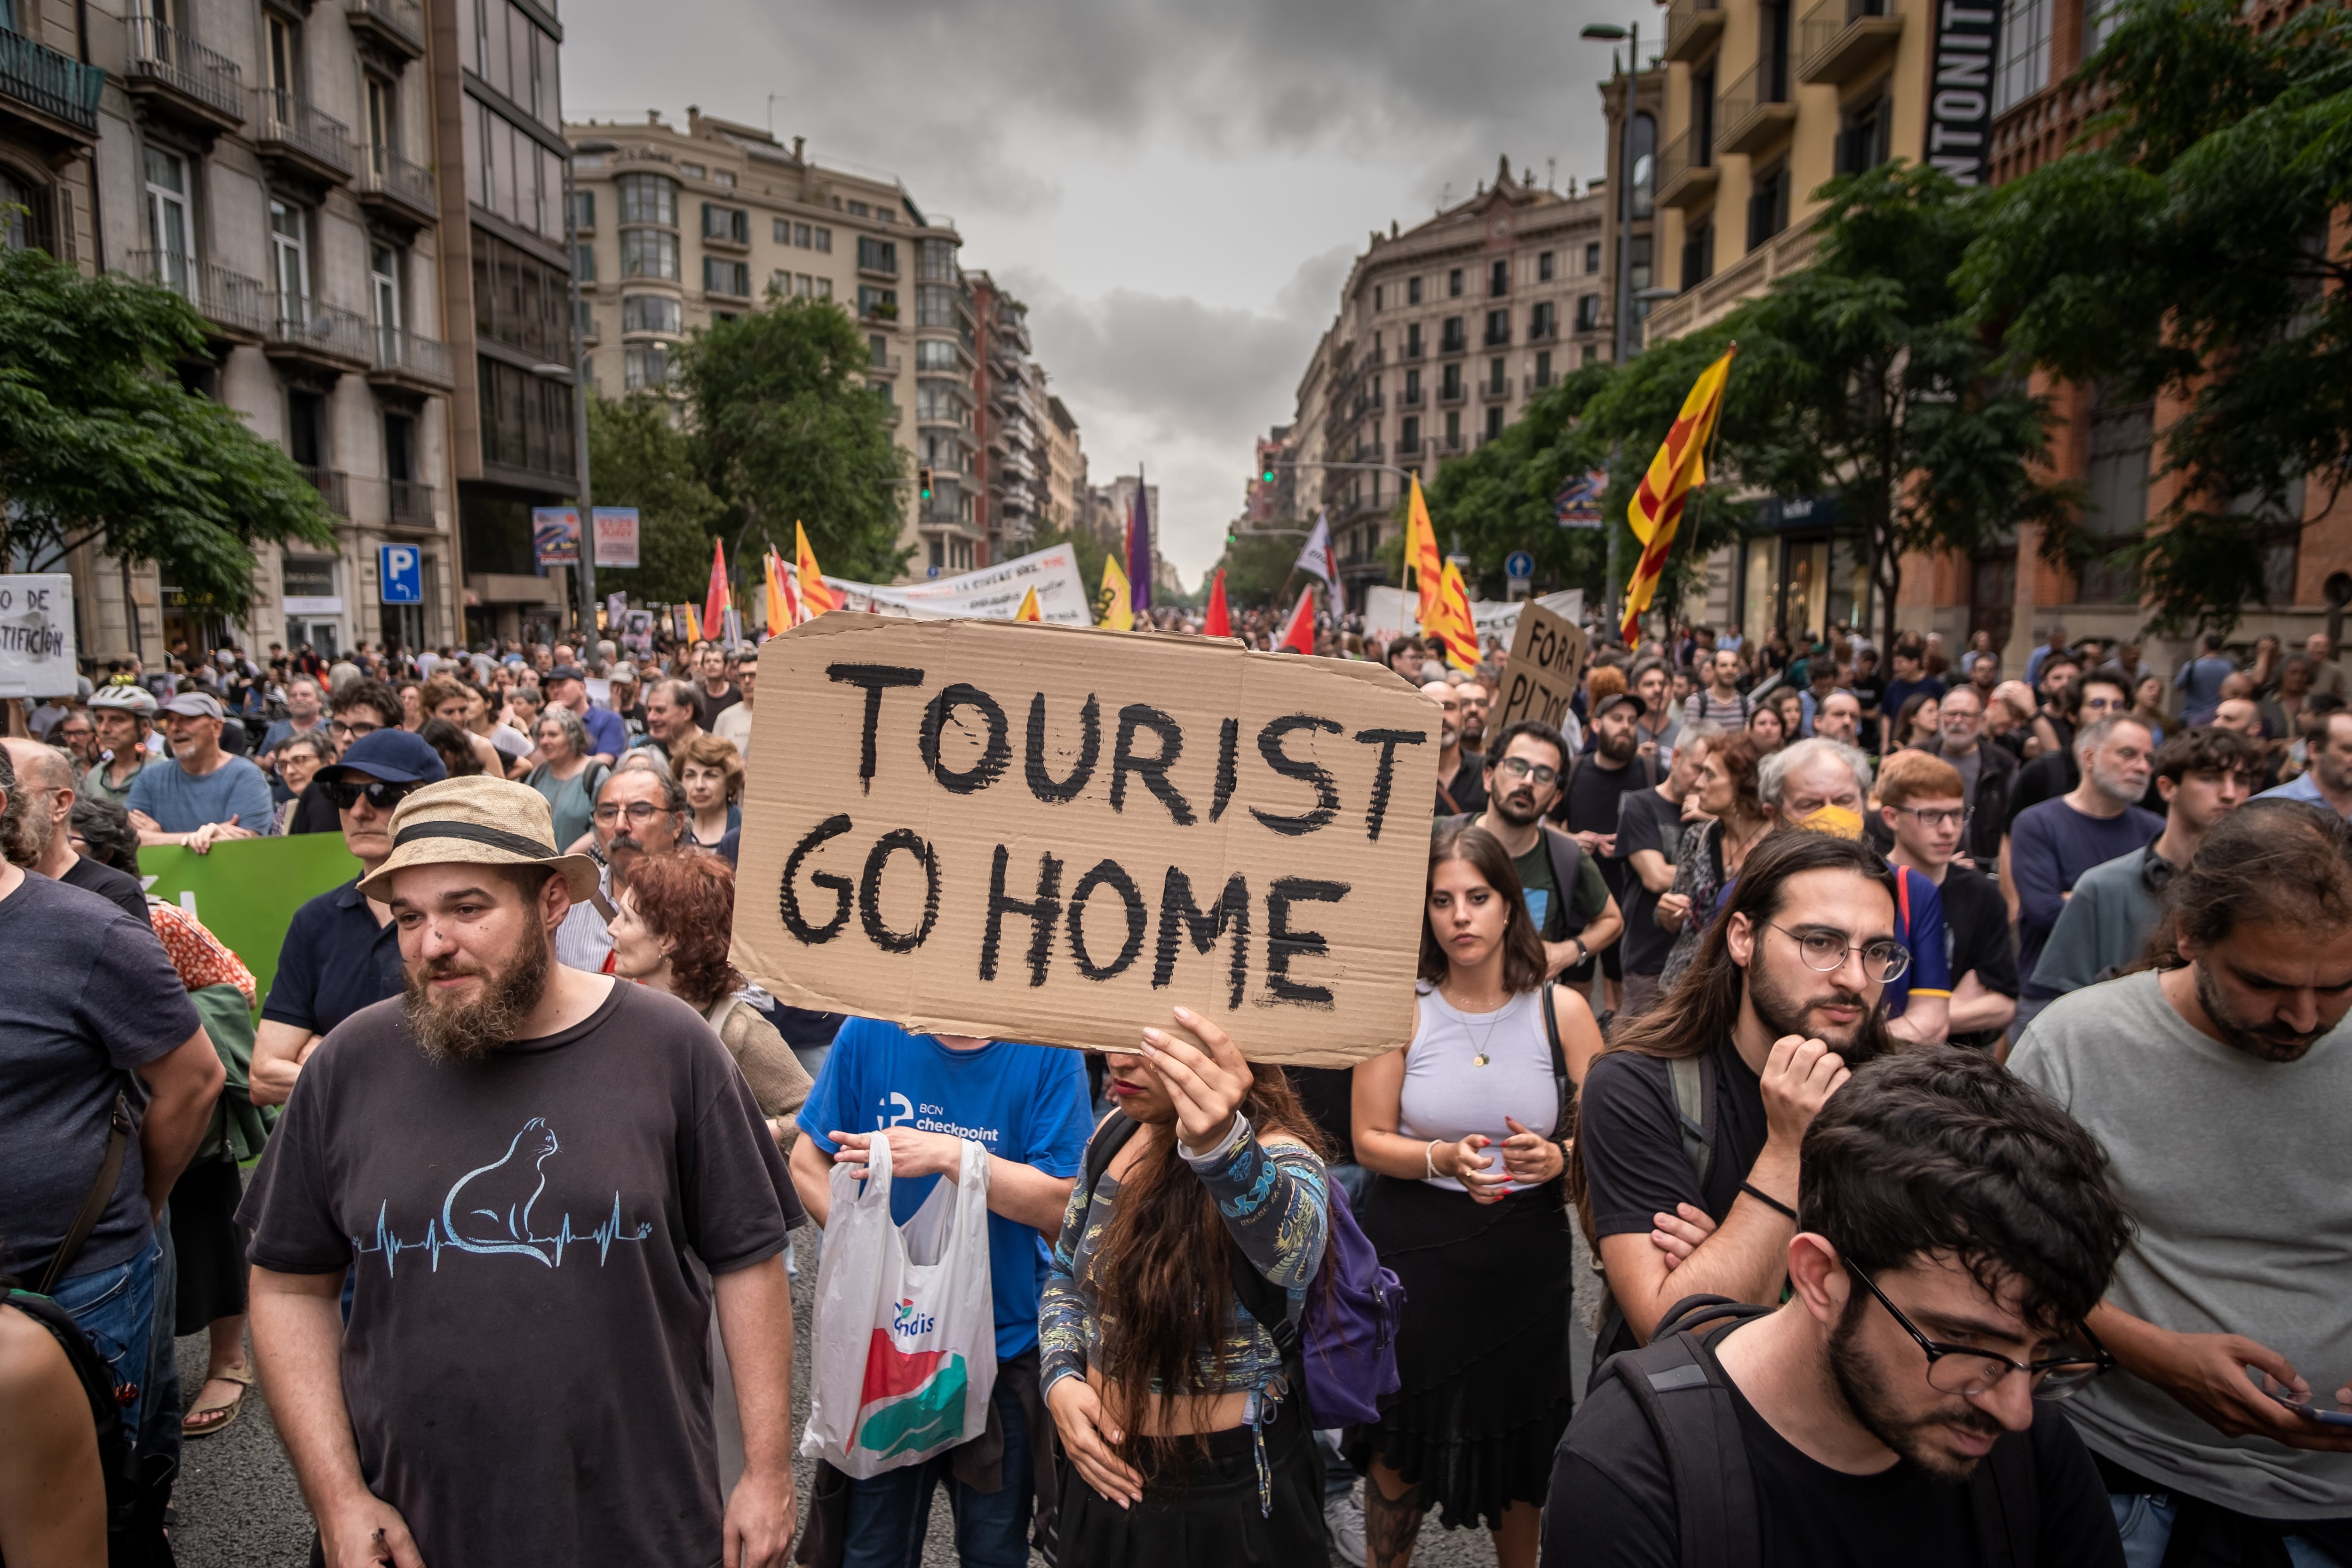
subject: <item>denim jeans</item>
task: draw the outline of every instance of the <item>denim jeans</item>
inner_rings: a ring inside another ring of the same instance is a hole
[[[71,1277],[58,1284],[53,1298],[77,1321],[120,1385],[135,1385],[136,1394],[121,1407],[126,1433],[133,1434],[142,1475],[167,1493],[178,1469],[182,1405],[173,1328],[176,1278],[167,1224],[158,1224],[147,1249],[131,1261]]]
[[[1028,1535],[1034,1500],[1026,1418],[1017,1393],[1005,1378],[997,1379],[992,1401],[1004,1437],[1000,1488],[992,1494],[968,1488],[952,1478],[948,1453],[866,1479],[850,1478],[848,1515],[842,1568],[920,1568],[934,1485],[946,1486],[954,1520],[957,1552],[963,1568],[1026,1568],[1030,1556]]]
[[[2170,1538],[2178,1509],[2168,1494],[2109,1493],[2110,1504],[2122,1541],[2126,1568],[2159,1568]],[[2288,1536],[2284,1542],[2294,1568],[2348,1568],[2305,1537]]]

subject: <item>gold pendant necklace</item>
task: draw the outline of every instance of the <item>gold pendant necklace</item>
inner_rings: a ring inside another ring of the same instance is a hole
[[[1494,1035],[1504,1020],[1499,1016],[1488,1025],[1485,1034],[1476,1040],[1476,1049],[1473,1057],[1473,1066],[1482,1069],[1490,1063],[1491,1058],[1489,1048]],[[1455,1004],[1457,1011],[1465,1015],[1465,1034],[1467,1031],[1467,1010]],[[1507,1009],[1508,1003],[1507,997],[1504,1005]]]

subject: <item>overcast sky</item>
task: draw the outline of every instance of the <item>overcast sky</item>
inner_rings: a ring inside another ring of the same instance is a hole
[[[954,217],[968,267],[986,267],[1029,303],[1036,353],[1076,420],[1096,484],[1143,464],[1162,495],[1162,548],[1191,586],[1218,555],[1250,473],[1252,436],[1291,416],[1297,382],[1369,230],[1426,219],[1448,189],[1459,200],[1507,153],[1514,166],[1582,181],[1601,172],[1605,142],[1596,85],[1610,70],[1608,47],[1577,39],[1584,22],[1635,20],[1663,29],[1663,11],[1642,0],[1580,0],[1569,7],[1510,0],[805,0],[786,5],[692,0],[650,9],[618,0],[573,0],[563,8],[566,117],[640,119],[651,108],[682,127],[685,106],[754,126],[772,122],[781,138],[803,135],[816,162],[896,174],[926,214]]]

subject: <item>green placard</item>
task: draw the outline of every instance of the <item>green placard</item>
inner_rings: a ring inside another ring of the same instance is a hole
[[[338,832],[222,841],[205,856],[176,846],[148,846],[140,851],[140,866],[151,894],[190,909],[213,935],[237,955],[257,977],[258,999],[267,998],[290,920],[303,903],[355,877],[362,868]]]

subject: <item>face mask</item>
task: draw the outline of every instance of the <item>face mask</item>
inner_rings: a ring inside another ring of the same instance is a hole
[[[1845,840],[1857,841],[1864,837],[1864,821],[1860,814],[1847,808],[1833,803],[1822,806],[1809,815],[1793,820],[1793,826]]]

